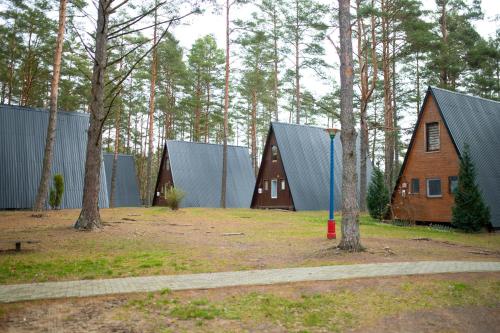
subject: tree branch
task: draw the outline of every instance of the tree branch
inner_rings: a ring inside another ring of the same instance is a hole
[[[150,41],[148,40],[137,45],[130,50],[126,53],[118,58],[106,64],[106,68],[109,67],[110,67],[124,59],[127,56],[136,50],[144,45]]]
[[[68,23],[69,23],[81,42],[88,54],[95,63],[96,61],[96,60],[92,52],[88,46],[87,46],[82,37],[76,28],[71,20],[70,19]]]
[[[129,27],[143,19],[145,17],[152,13],[158,8],[163,5],[167,3],[167,1],[162,1],[149,10],[128,20],[110,26],[109,29],[109,35],[112,35]],[[117,29],[116,31],[112,32],[113,29]]]

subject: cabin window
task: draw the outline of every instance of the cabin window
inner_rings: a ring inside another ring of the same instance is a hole
[[[427,123],[426,126],[426,151],[429,152],[435,151],[439,151],[440,147],[439,127],[439,123],[437,122],[433,122],[431,123]]]
[[[440,197],[442,196],[441,185],[441,180],[439,179],[427,179],[427,197]]]
[[[170,159],[166,158],[164,166],[166,170],[166,171],[170,171],[170,165],[169,160]]]
[[[278,196],[278,181],[276,179],[272,179],[274,180],[271,180],[271,197],[272,199],[276,199]]]
[[[265,179],[263,185],[264,191],[268,191],[268,181],[266,180]]]
[[[281,190],[285,190],[286,188],[285,180],[283,180],[285,179],[281,180]]]
[[[456,176],[450,176],[449,179],[449,193],[453,194],[457,188],[458,186],[458,177]]]
[[[277,146],[273,145],[272,145],[271,149],[272,155],[272,161],[274,162],[278,160],[278,150]]]
[[[411,181],[411,193],[415,194],[419,194],[420,192],[420,186],[419,179],[417,178],[413,178]]]

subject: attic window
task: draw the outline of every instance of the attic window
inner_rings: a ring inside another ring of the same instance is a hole
[[[439,125],[439,123],[437,122],[433,122],[431,123],[427,123],[426,126],[426,151],[429,152],[435,151],[439,151],[440,147]]]
[[[272,160],[273,162],[278,160],[278,150],[277,146],[273,145],[271,148],[272,156]]]

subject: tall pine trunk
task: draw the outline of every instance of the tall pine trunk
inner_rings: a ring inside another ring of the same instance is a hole
[[[358,64],[360,72],[360,84],[361,88],[360,109],[360,177],[359,206],[361,211],[366,211],[367,174],[367,169],[369,150],[367,111],[368,105],[376,85],[378,69],[378,63],[376,55],[375,24],[375,17],[372,13],[371,20],[371,47],[370,49],[372,69],[372,80],[370,85],[368,70],[369,66],[368,59],[367,39],[362,17],[359,12],[361,1],[356,0],[356,8],[358,12],[357,18],[358,34]]]
[[[394,166],[395,138],[394,127],[394,119],[392,99],[391,62],[389,30],[389,20],[386,16],[382,16],[382,47],[383,51],[382,58],[383,74],[384,96],[384,135],[385,143],[384,147],[385,177],[385,183],[388,188],[392,189]],[[388,7],[387,0],[382,0],[382,9],[384,12],[388,12]]]
[[[358,217],[359,213],[357,195],[356,150],[356,139],[355,122],[353,110],[353,80],[354,74],[353,65],[352,42],[352,35],[350,17],[350,0],[339,0],[340,60],[341,100],[341,122],[342,132],[341,132],[343,171],[342,172],[342,192],[343,196],[342,219],[342,237],[339,246],[341,249],[349,251],[359,251],[363,249],[360,241],[359,221]]]
[[[90,230],[102,227],[102,223],[99,210],[99,198],[102,144],[102,132],[103,124],[106,118],[104,106],[105,71],[107,63],[107,53],[108,35],[109,11],[111,0],[100,0],[98,7],[98,15],[95,38],[95,47],[93,71],[91,82],[90,123],[88,133],[85,167],[84,186],[82,208],[78,219],[75,224],[75,228],[81,230]]]
[[[119,104],[116,112],[115,119],[115,135],[114,150],[111,175],[111,184],[110,189],[111,191],[110,196],[110,200],[109,204],[111,208],[115,208],[116,186],[118,157],[120,144],[121,119],[122,109],[123,105],[121,97],[121,90],[120,88],[119,97]],[[123,61],[120,61],[119,71],[121,74],[123,67]],[[121,41],[122,42],[121,49],[123,51],[123,37]],[[123,56],[123,52],[122,52],[121,56]]]
[[[279,121],[278,98],[278,64],[279,60],[278,47],[278,38],[277,19],[277,15],[276,8],[274,5],[273,9],[273,13],[272,17],[273,23],[273,64],[274,68],[273,73],[274,78],[273,91],[273,96],[274,118],[275,121]]]
[[[439,22],[442,40],[442,46],[441,53],[446,53],[441,55],[441,57],[445,57],[448,52],[448,41],[447,18],[447,10],[446,5],[447,7],[448,0],[441,0],[439,4],[440,6],[441,15],[439,19]],[[449,82],[449,78],[448,71],[446,65],[448,65],[441,60],[440,77],[440,83],[441,87],[448,87]]]
[[[392,55],[391,59],[392,65],[392,92],[393,114],[393,124],[394,128],[393,132],[394,148],[394,170],[392,175],[390,191],[392,191],[393,180],[399,169],[399,153],[400,149],[399,144],[398,114],[397,104],[396,77],[396,34],[394,29],[393,33],[392,48]]]
[[[149,207],[152,202],[151,193],[152,195],[152,164],[154,148],[153,136],[154,134],[154,121],[155,99],[156,80],[157,72],[157,50],[156,46],[152,49],[152,60],[151,83],[150,92],[149,109],[149,113],[148,150],[147,172],[146,179],[146,206]],[[155,10],[154,28],[153,37],[153,45],[157,45],[156,44],[157,38],[157,10]]]
[[[46,204],[46,201],[49,188],[49,182],[51,174],[54,147],[56,136],[57,116],[58,96],[58,92],[62,55],[64,39],[64,35],[66,15],[66,0],[60,0],[59,13],[59,21],[54,58],[53,69],[53,73],[51,82],[49,120],[48,124],[44,155],[41,178],[33,210],[38,211],[43,210]]]
[[[205,115],[205,143],[208,143],[209,139],[209,121],[210,101],[210,83],[207,83],[206,89],[207,93],[207,103]]]
[[[221,208],[226,208],[226,201],[227,179],[227,154],[228,146],[227,148],[228,125],[229,99],[229,85],[230,63],[230,22],[229,18],[230,8],[230,0],[226,0],[226,44],[225,79],[225,87],[224,104],[223,127],[223,165],[222,170],[221,193],[221,197],[220,204]]]
[[[419,53],[417,50],[416,55],[416,108],[417,118],[420,110],[421,97],[420,92],[420,78],[419,59]]]
[[[257,93],[254,86],[252,90],[251,95],[252,102],[251,109],[251,154],[252,166],[254,170],[254,174],[257,175],[258,171],[257,152],[257,135],[256,131],[257,121]]]
[[[300,1],[296,0],[296,15],[295,38],[295,85],[296,85],[295,89],[296,111],[296,124],[300,124],[301,103],[300,88],[300,59],[299,54],[300,50],[299,39],[299,28],[300,30],[299,21],[299,2]]]

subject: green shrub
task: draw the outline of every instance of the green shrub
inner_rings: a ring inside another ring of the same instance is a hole
[[[176,210],[179,209],[180,204],[185,195],[185,193],[179,189],[178,189],[174,187],[171,187],[165,191],[165,195],[164,195],[168,208],[169,206],[172,210]]]
[[[490,223],[490,213],[488,208],[483,201],[480,190],[476,183],[476,175],[474,166],[470,156],[469,147],[465,146],[464,152],[460,162],[460,167],[457,188],[454,193],[455,200],[452,210],[452,224],[453,226],[466,232],[477,232]]]
[[[49,203],[52,209],[59,209],[61,205],[62,201],[62,197],[64,192],[64,179],[62,175],[60,174],[55,174],[53,178],[53,181],[54,187],[50,189],[49,198]]]
[[[373,218],[381,220],[383,219],[387,211],[389,202],[390,202],[389,191],[385,185],[383,173],[377,168],[374,168],[373,176],[368,188],[367,195],[367,204],[370,216]]]

